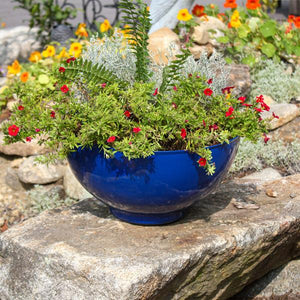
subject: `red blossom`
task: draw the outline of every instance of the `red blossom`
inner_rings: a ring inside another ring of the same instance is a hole
[[[272,116],[275,118],[279,119],[279,116],[277,114],[276,116],[274,112],[272,112]]]
[[[201,5],[196,4],[193,8],[192,10],[192,14],[196,16],[196,17],[200,17],[207,14],[204,13],[204,11],[205,7]]]
[[[232,115],[234,110],[234,108],[233,107],[229,107],[229,108],[225,115],[227,116],[225,117],[228,117]]]
[[[18,106],[18,110],[22,111],[23,109],[24,111],[24,106],[20,105]]]
[[[66,69],[64,67],[60,67],[59,70],[59,72],[64,73]]]
[[[67,93],[69,90],[68,86],[66,85],[64,85],[60,88],[63,93]]]
[[[153,96],[156,96],[158,93],[158,88],[156,88],[153,94]]]
[[[206,160],[205,158],[201,158],[198,160],[199,166],[204,167],[205,166],[207,161]]]
[[[53,118],[55,118],[55,111],[51,111],[50,113],[50,117]]]
[[[263,136],[264,134],[264,142],[267,143],[268,142],[270,138],[268,137],[267,136],[264,132]]]
[[[70,57],[72,58],[69,58],[65,61],[68,63],[72,62],[70,61],[74,61],[77,59],[74,57]]]
[[[116,137],[114,136],[112,136],[108,138],[107,141],[109,143],[113,143],[115,141]]]
[[[269,111],[270,109],[270,108],[265,102],[261,102],[261,106],[264,110]]]
[[[37,133],[41,131],[39,130],[41,129],[37,128],[35,130]]]
[[[136,128],[133,128],[133,132],[136,133],[140,132],[142,130],[138,127],[134,127]]]
[[[32,138],[30,137],[26,137],[26,141],[29,142],[31,142]]]
[[[222,89],[222,93],[225,94],[225,93],[230,94],[232,89],[236,88],[233,86],[228,86],[230,87],[226,87]]]
[[[188,120],[185,120],[185,123],[188,123]]]
[[[172,105],[173,108],[177,109],[177,107],[176,103],[173,102]]]
[[[256,101],[257,103],[261,103],[265,100],[264,99],[263,95],[258,96],[256,97]]]
[[[244,103],[241,104],[246,107],[249,107],[254,106],[252,104]]]
[[[173,90],[176,91],[178,90],[176,86],[173,86]]]
[[[217,130],[219,128],[217,124],[212,124],[214,125],[210,125],[209,128],[210,131],[215,130]]]
[[[246,97],[242,96],[243,97],[239,97],[238,100],[241,102],[239,103],[244,103],[246,99]]]
[[[101,86],[101,88],[104,88],[108,85],[106,83],[102,83]]]
[[[181,135],[182,139],[185,139],[187,134],[185,129],[183,127],[181,130]]]
[[[17,135],[19,132],[20,128],[14,124],[14,125],[9,126],[8,129],[8,134],[11,136],[17,136]]]
[[[188,75],[188,77],[192,78],[190,77],[194,76],[190,73]]]
[[[128,119],[131,115],[131,114],[127,109],[124,113],[124,114]]]
[[[205,88],[207,89],[203,89],[205,90],[203,91],[206,96],[211,96],[213,92],[210,88]]]
[[[207,82],[208,84],[212,84],[213,83],[213,79],[211,77]]]
[[[259,108],[255,107],[254,106],[254,110],[255,110],[260,113],[264,111],[263,110]]]

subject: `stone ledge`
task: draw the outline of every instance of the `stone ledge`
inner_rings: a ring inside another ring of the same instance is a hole
[[[223,184],[217,192],[193,206],[182,221],[167,226],[153,227],[142,227],[121,222],[112,217],[106,207],[98,205],[96,199],[85,200],[70,208],[46,212],[19,225],[13,227],[0,235],[0,290],[1,300],[12,299],[52,299],[77,299],[119,299],[123,300],[148,299],[164,300],[171,299],[199,299],[203,300],[226,299],[240,291],[245,286],[300,254],[300,174],[280,179],[264,185],[259,190],[249,185],[239,185],[233,182]],[[261,207],[257,210],[236,209],[230,202],[233,197],[248,201],[253,200]],[[266,196],[265,189],[275,189],[279,197],[273,198]]]

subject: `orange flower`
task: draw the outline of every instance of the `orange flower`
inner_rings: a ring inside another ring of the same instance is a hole
[[[192,14],[198,17],[200,17],[206,14],[204,12],[205,7],[201,5],[196,4],[192,10]]]
[[[288,18],[287,22],[288,21],[290,23],[294,23],[294,22],[296,18],[294,15],[289,15]]]
[[[42,53],[43,56],[47,58],[47,57],[51,57],[55,55],[55,47],[51,45],[49,45],[48,47],[47,45],[46,51],[45,49]]]
[[[32,62],[37,62],[42,59],[41,53],[39,51],[35,51],[33,52],[32,52],[29,58],[29,61]]]
[[[224,7],[227,8],[237,8],[236,0],[226,0],[224,4]]]
[[[23,72],[20,77],[20,80],[24,83],[28,80],[29,76],[29,73],[27,72]]]
[[[86,24],[84,23],[80,23],[78,26],[78,27],[75,33],[76,36],[84,37],[88,37],[88,32],[86,30]]]
[[[247,0],[246,7],[249,9],[253,10],[258,8],[261,7],[261,3],[260,5],[259,0]]]
[[[296,27],[296,28],[300,28],[300,16],[299,16],[295,18],[294,23]]]
[[[21,69],[21,67],[18,61],[19,60],[15,60],[12,65],[7,67],[8,69],[8,73],[11,74],[15,74],[13,75],[20,73]]]
[[[107,31],[112,28],[110,23],[106,18],[100,26],[100,30],[102,33]]]

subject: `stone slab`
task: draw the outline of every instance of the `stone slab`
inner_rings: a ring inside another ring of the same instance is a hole
[[[9,229],[0,235],[0,290],[1,300],[13,299],[74,300],[114,299],[127,300],[145,299],[166,300],[199,299],[204,300],[227,299],[240,291],[247,285],[289,261],[300,254],[300,174],[280,179],[264,185],[259,188],[249,185],[239,185],[233,182],[223,183],[217,192],[200,201],[188,210],[183,220],[166,226],[147,227],[128,224],[115,219],[109,212],[108,208],[98,205],[96,200],[83,200],[73,207],[45,212]],[[260,208],[256,210],[237,209],[231,204],[232,197],[255,201]],[[278,195],[275,199],[266,195],[265,189],[273,189]]]

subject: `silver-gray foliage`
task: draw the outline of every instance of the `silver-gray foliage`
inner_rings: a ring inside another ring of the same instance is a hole
[[[276,102],[290,102],[291,99],[300,95],[300,67],[297,67],[295,71],[291,75],[287,70],[286,66],[283,62],[279,63],[276,63],[271,60],[267,60],[264,64],[262,69],[253,72],[252,77],[252,86],[251,95],[254,97],[260,94],[268,95],[273,98]]]
[[[261,140],[255,144],[242,138],[239,149],[234,162],[230,170],[232,172],[237,172],[251,170],[260,170],[265,167],[278,167],[283,168],[290,174],[300,172],[300,140],[296,140],[287,145],[284,144],[281,140],[277,141],[270,140],[266,145],[263,140]]]

